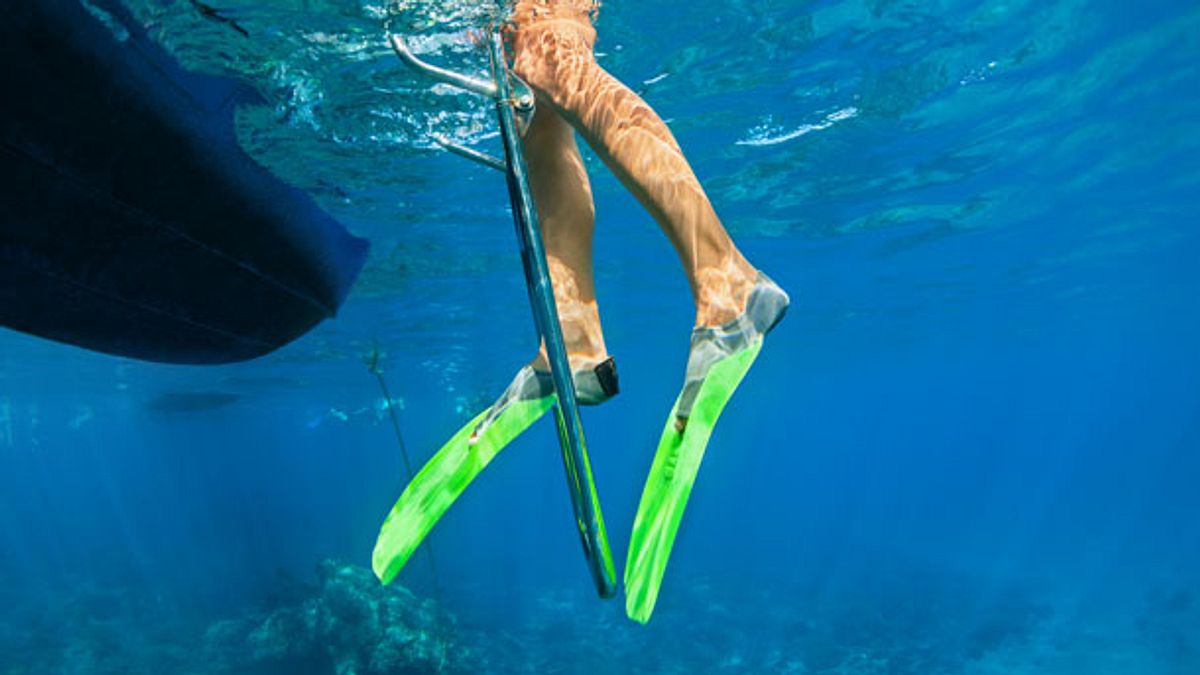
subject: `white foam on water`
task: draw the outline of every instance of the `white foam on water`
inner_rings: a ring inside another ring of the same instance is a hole
[[[767,122],[751,129],[748,138],[736,141],[736,145],[757,146],[768,146],[787,142],[816,131],[824,130],[839,122],[856,117],[860,111],[855,107],[851,106],[833,112],[825,116],[820,123],[808,124],[803,124],[790,131],[785,131],[780,127]]]

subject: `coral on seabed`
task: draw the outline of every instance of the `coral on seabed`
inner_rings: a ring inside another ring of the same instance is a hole
[[[165,675],[386,675],[481,672],[479,652],[466,647],[454,618],[429,599],[420,598],[398,584],[383,588],[368,569],[331,561],[319,564],[316,585],[282,580],[266,606],[196,611],[204,602],[167,597],[132,586],[64,584],[56,590],[34,592],[27,596],[0,587],[0,675]]]
[[[245,618],[219,621],[210,626],[204,636],[206,658],[214,670],[239,671],[251,668],[273,671],[335,673],[339,675],[380,675],[402,673],[456,672],[469,670],[470,652],[451,644],[456,631],[454,618],[437,607],[433,600],[418,598],[399,584],[383,588],[367,569],[327,560],[319,566],[317,592],[297,603]]]

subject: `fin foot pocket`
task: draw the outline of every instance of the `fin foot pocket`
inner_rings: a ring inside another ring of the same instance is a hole
[[[699,326],[692,331],[684,386],[675,407],[678,431],[684,431],[702,385],[711,369],[718,363],[762,340],[782,319],[790,303],[790,299],[787,293],[762,272],[758,272],[757,280],[746,301],[746,308],[737,318],[718,326]]]
[[[572,375],[578,404],[588,406],[600,405],[619,393],[619,381],[614,357],[610,356],[602,361],[576,369]],[[548,392],[553,392],[553,381],[550,372],[534,370],[541,385]]]

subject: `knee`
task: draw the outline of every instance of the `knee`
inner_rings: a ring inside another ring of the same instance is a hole
[[[589,71],[596,66],[591,48],[595,33],[590,26],[557,26],[551,27],[542,25],[518,31],[513,60],[513,72],[534,89],[539,98],[561,110],[570,108],[571,102],[582,90]]]

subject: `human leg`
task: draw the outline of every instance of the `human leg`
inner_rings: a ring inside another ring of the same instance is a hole
[[[551,106],[578,130],[606,164],[655,219],[677,250],[695,299],[697,326],[717,326],[739,317],[756,280],[755,270],[737,249],[666,124],[643,99],[599,66],[591,53],[596,34],[584,16],[550,10],[537,13],[539,3],[520,2],[514,14],[514,71],[534,88],[542,104]]]
[[[558,312],[569,357],[574,367],[601,362],[607,357],[595,293],[592,260],[592,244],[595,212],[589,180],[575,140],[574,129],[552,109],[542,108],[537,111],[524,139],[530,184],[537,210]],[[543,346],[534,365],[540,370],[548,370]]]
[[[576,400],[583,405],[600,404],[618,392],[615,365],[607,355],[600,322],[593,277],[592,246],[595,212],[589,180],[575,140],[574,129],[553,109],[544,108],[537,111],[524,138],[526,160],[533,199],[536,207],[559,319],[576,389]],[[516,402],[546,398],[553,390],[545,348],[542,343],[534,360],[519,371],[513,381],[478,424],[470,440],[475,441]]]
[[[592,49],[596,36],[587,16],[571,3],[549,3],[521,0],[513,13],[513,70],[533,87],[544,107],[548,105],[579,131],[611,170],[652,215],[674,245],[692,289],[696,308],[696,328],[693,332],[684,389],[675,408],[676,428],[682,432],[704,379],[715,363],[761,338],[781,317],[789,302],[786,293],[754,269],[735,246],[668,127],[646,102],[597,64]]]

